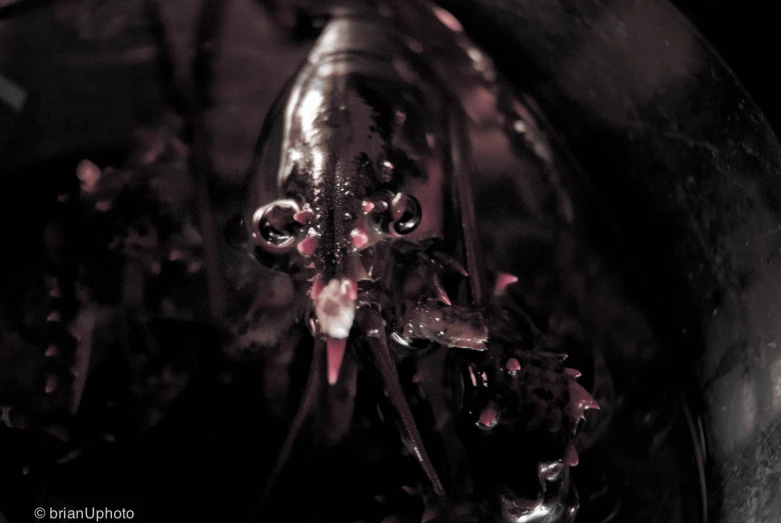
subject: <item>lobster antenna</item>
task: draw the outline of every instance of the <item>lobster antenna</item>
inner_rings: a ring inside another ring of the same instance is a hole
[[[155,43],[159,77],[165,95],[174,111],[182,118],[185,128],[185,140],[189,148],[189,168],[196,190],[196,199],[199,210],[199,227],[204,243],[204,254],[210,310],[213,322],[218,325],[223,318],[225,307],[225,294],[219,254],[219,244],[215,227],[216,222],[209,191],[209,175],[213,170],[213,160],[210,153],[211,139],[209,135],[203,113],[211,105],[210,89],[213,76],[212,63],[214,59],[212,48],[219,34],[227,2],[208,0],[202,4],[195,42],[195,54],[190,71],[193,77],[193,86],[191,90],[185,88],[186,82],[176,76],[174,59],[158,0],[144,0],[144,7],[151,35]]]
[[[316,339],[314,346],[311,364],[301,402],[294,417],[276,461],[257,506],[256,512],[258,512],[271,493],[290,456],[296,440],[315,402],[321,374],[321,364],[324,354],[324,340]],[[260,520],[258,513],[258,518],[252,518]]]
[[[682,406],[688,430],[692,440],[694,450],[698,475],[701,499],[702,503],[701,510],[703,523],[708,523],[708,494],[705,466],[705,456],[704,458],[705,449],[701,439],[698,435],[698,431],[694,423],[694,419],[690,408],[685,398],[679,400]],[[699,433],[700,437],[703,434]]]
[[[362,331],[366,333],[377,331],[379,336],[366,335],[366,341],[377,361],[377,368],[380,372],[389,394],[390,399],[400,418],[403,437],[407,439],[416,458],[432,485],[435,494],[440,498],[445,497],[446,493],[441,481],[426,450],[409,405],[404,395],[396,368],[387,345],[385,335],[385,322],[377,312],[372,310],[367,310],[359,317]]]

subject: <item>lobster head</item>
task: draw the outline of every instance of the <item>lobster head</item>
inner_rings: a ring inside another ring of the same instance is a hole
[[[311,271],[309,295],[313,312],[313,330],[328,342],[329,380],[334,383],[354,319],[360,280],[379,281],[386,277],[384,269],[368,260],[375,247],[401,237],[416,238],[423,228],[423,207],[415,194],[424,183],[416,151],[429,150],[422,132],[412,137],[410,125],[392,115],[405,114],[390,98],[376,95],[377,84],[369,85],[362,76],[349,71],[323,70],[327,63],[302,74],[288,97],[285,111],[280,163],[275,190],[278,199],[256,208],[251,217],[251,235],[256,250],[275,259],[284,258],[289,268]],[[429,196],[422,192],[427,208]]]
[[[252,239],[259,249],[276,257],[287,256],[294,265],[314,271],[310,293],[319,329],[326,336],[336,339],[347,338],[352,324],[357,293],[357,283],[362,280],[374,280],[382,277],[370,268],[365,267],[360,253],[390,238],[408,234],[417,228],[422,212],[420,204],[415,197],[401,192],[395,193],[387,189],[375,191],[360,197],[351,197],[351,192],[337,186],[328,186],[312,191],[312,198],[288,198],[276,200],[257,209],[252,218]]]

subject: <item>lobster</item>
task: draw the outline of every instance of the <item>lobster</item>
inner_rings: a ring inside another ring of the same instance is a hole
[[[288,274],[297,292],[307,296],[300,316],[315,341],[309,377],[302,401],[261,499],[267,499],[318,396],[324,374],[331,389],[356,377],[339,375],[345,360],[355,359],[374,369],[393,407],[401,437],[427,479],[429,514],[455,514],[451,501],[471,502],[470,517],[529,522],[573,521],[578,505],[576,489],[570,485],[569,468],[579,463],[573,440],[586,411],[599,406],[576,380],[581,373],[563,365],[567,355],[544,345],[544,337],[525,313],[513,288],[519,277],[491,268],[483,256],[473,188],[480,173],[477,136],[516,143],[520,133],[524,149],[543,162],[551,155],[532,116],[499,79],[490,61],[465,35],[458,21],[443,9],[420,2],[380,2],[370,7],[356,3],[331,11],[320,36],[293,81],[280,96],[261,133],[259,159],[250,171],[253,183],[244,212],[234,219],[241,232],[238,245],[261,266]],[[398,368],[412,361],[412,380],[422,387],[446,451],[450,478],[446,481],[428,453]],[[518,476],[500,484],[488,465],[457,472],[463,459],[514,469]],[[427,61],[415,34],[432,33],[430,55],[447,58]],[[533,450],[501,456],[498,449],[517,448],[522,440]],[[453,477],[470,476],[465,489]],[[488,499],[481,509],[472,501],[481,496]],[[436,394],[444,387],[450,394]]]
[[[2,431],[43,424],[59,443],[55,453],[62,465],[76,460],[80,449],[63,455],[61,442],[69,439],[63,420],[80,409],[87,390],[87,375],[111,349],[114,332],[132,367],[132,390],[148,412],[143,430],[150,429],[187,384],[187,374],[171,364],[152,365],[156,336],[149,318],[178,321],[175,337],[193,336],[192,320],[210,316],[225,333],[225,353],[250,353],[257,347],[297,345],[291,329],[305,330],[313,350],[304,394],[258,501],[258,519],[268,520],[274,489],[320,399],[342,402],[317,429],[330,444],[347,438],[353,430],[354,397],[368,394],[382,417],[392,418],[422,482],[410,492],[424,503],[416,517],[426,521],[445,520],[542,522],[573,521],[579,504],[569,469],[579,462],[575,446],[587,410],[599,407],[577,380],[579,372],[564,365],[568,353],[540,329],[524,308],[523,277],[485,231],[509,217],[510,206],[534,217],[554,212],[563,224],[572,221],[572,211],[551,165],[553,154],[528,100],[514,96],[484,52],[468,39],[458,21],[446,11],[425,2],[376,1],[306,6],[326,23],[303,65],[267,115],[238,216],[223,216],[227,242],[209,237],[210,214],[192,217],[192,201],[200,199],[189,180],[175,177],[199,159],[197,143],[190,152],[178,139],[160,139],[153,131],[126,169],[101,169],[89,161],[78,164],[79,198],[67,193],[60,200],[64,220],[79,224],[64,232],[52,224],[44,237],[47,275],[27,297],[20,329],[3,321],[0,341],[9,346],[43,348],[31,365],[41,366],[44,420],[24,421],[17,406],[3,408]],[[220,276],[233,284],[225,294],[232,309],[224,316],[205,310]],[[540,190],[523,170],[542,165],[552,189]],[[513,170],[516,186],[486,192],[501,171]],[[108,427],[100,438],[113,443],[120,428]],[[172,124],[158,133],[166,137],[182,132]],[[500,191],[520,195],[521,203],[508,201]],[[216,259],[220,257],[225,274],[215,276]],[[115,409],[111,397],[104,413]]]

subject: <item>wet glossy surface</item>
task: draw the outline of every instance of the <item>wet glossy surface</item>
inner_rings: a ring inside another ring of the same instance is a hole
[[[538,342],[525,337],[527,318],[512,315],[517,298],[506,288],[520,279],[496,272],[494,260],[484,255],[479,231],[495,234],[476,223],[473,193],[488,178],[499,180],[514,170],[534,184],[507,215],[531,213],[538,221],[572,222],[569,200],[557,184],[556,169],[543,133],[531,112],[507,84],[499,79],[488,57],[470,41],[452,15],[423,3],[398,5],[379,1],[377,10],[339,12],[326,24],[289,90],[281,94],[279,115],[266,119],[263,134],[281,134],[281,149],[273,138],[261,146],[260,169],[254,170],[246,217],[256,224],[270,222],[274,205],[280,215],[286,208],[290,226],[300,229],[298,251],[304,258],[291,260],[292,272],[275,262],[268,266],[296,277],[296,267],[312,268],[310,296],[315,314],[310,321],[316,338],[325,337],[329,385],[339,385],[339,367],[346,358],[364,361],[367,349],[388,393],[406,446],[419,462],[429,481],[422,487],[481,521],[502,518],[498,490],[518,499],[503,517],[521,521],[563,521],[578,510],[569,473],[538,479],[539,459],[578,465],[574,442],[586,410],[599,406],[562,366],[555,341],[548,356],[534,357]],[[460,384],[457,370],[449,388],[429,374],[417,362],[428,352],[455,369],[469,365],[470,379]],[[433,434],[421,431],[409,403],[430,407],[437,424]],[[528,452],[502,463],[494,454],[529,434]],[[424,438],[436,449],[442,444],[451,455],[466,455],[468,460],[435,466]],[[421,397],[409,397],[396,367],[415,370]],[[512,380],[495,364],[513,354],[523,361],[521,376]],[[260,249],[282,255],[261,230],[255,224],[252,235]],[[263,156],[280,157],[274,191]],[[463,388],[471,399],[465,414],[454,391]],[[387,336],[402,348],[403,358],[390,355]],[[443,474],[446,491],[438,468],[463,476],[459,484]],[[283,449],[298,437],[300,426],[293,424]],[[495,279],[498,299],[489,295],[484,285]],[[427,405],[426,395],[435,393],[446,400]],[[389,268],[384,271],[374,270],[379,259]],[[282,453],[275,472],[289,457]],[[487,328],[485,321],[499,326],[504,331]],[[440,508],[447,513],[453,509],[445,502]],[[454,275],[465,281],[455,286]],[[362,318],[351,331],[354,317]],[[301,405],[312,404],[307,395]],[[275,196],[278,203],[264,203]]]
[[[712,52],[666,3],[654,1],[582,2],[516,2],[490,0],[473,4],[454,2],[450,6],[507,75],[531,92],[586,174],[575,191],[579,219],[598,239],[598,249],[607,253],[608,272],[625,283],[630,299],[604,299],[600,288],[582,291],[589,298],[578,302],[588,338],[603,348],[614,379],[618,405],[605,405],[605,419],[617,419],[613,440],[582,455],[576,471],[592,489],[593,501],[580,512],[582,521],[603,521],[614,509],[594,510],[616,497],[623,499],[619,520],[695,522],[701,513],[700,487],[691,471],[702,467],[708,471],[708,512],[714,521],[761,523],[781,512],[777,493],[781,480],[777,443],[779,436],[778,260],[779,254],[778,143],[757,111]],[[24,29],[0,25],[0,49],[12,45],[21,51],[0,57],[2,73],[30,91],[29,111],[16,131],[0,130],[0,140],[6,140],[2,167],[6,172],[35,160],[126,144],[138,123],[154,120],[164,105],[158,91],[149,39],[134,23],[107,23],[123,18],[110,9],[73,34],[81,15],[64,9],[54,17],[28,18]],[[267,74],[299,62],[308,46],[285,41],[252,2],[234,2],[225,15],[228,35],[217,67],[215,103],[208,113],[218,190],[241,177],[248,163],[259,122],[285,78]],[[269,379],[261,388],[246,371],[237,380],[248,394],[201,395],[177,412],[187,426],[203,428],[204,409],[216,433],[247,434],[253,422],[237,421],[244,408],[257,408],[248,399],[285,386]],[[195,13],[167,1],[166,13],[178,59],[187,57]],[[500,213],[485,212],[483,218],[510,231],[527,231],[526,245],[549,246],[550,228],[543,222],[502,221]],[[206,455],[239,458],[230,450],[218,449],[208,432],[173,430],[179,449],[189,437]],[[199,468],[185,452],[171,454],[159,439],[146,454],[195,472]],[[535,261],[514,259],[502,241],[522,235],[511,232],[493,249],[504,268],[518,266],[533,272]],[[81,468],[128,492],[130,483],[94,463]],[[34,244],[20,229],[7,235],[23,252]],[[566,324],[567,314],[553,313],[551,322],[577,335],[579,327]],[[651,317],[652,333],[634,312],[632,302],[640,303]],[[53,33],[73,48],[24,35]],[[265,369],[286,369],[283,356],[272,355]],[[126,20],[141,20],[138,4],[127,3]],[[224,485],[206,493],[242,497]],[[513,195],[537,194],[521,180]],[[605,472],[613,474],[603,497],[600,479]],[[484,193],[486,200],[503,205],[495,190]],[[168,493],[171,498],[186,500],[193,492]],[[120,95],[130,83],[136,87],[132,95]],[[19,217],[9,214],[3,223],[16,224]],[[284,291],[269,300],[284,304]],[[84,2],[84,12],[93,10],[95,2]],[[35,176],[53,175],[40,167]],[[538,199],[526,198],[531,210]]]

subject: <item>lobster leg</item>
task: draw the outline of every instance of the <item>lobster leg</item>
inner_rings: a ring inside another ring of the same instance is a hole
[[[360,308],[357,317],[360,328],[366,335],[365,339],[376,362],[377,368],[381,374],[387,388],[391,401],[398,413],[404,438],[420,464],[433,487],[435,494],[440,497],[445,497],[445,490],[431,461],[426,451],[409,405],[404,395],[396,368],[387,344],[385,334],[385,322],[378,311],[367,308]]]

